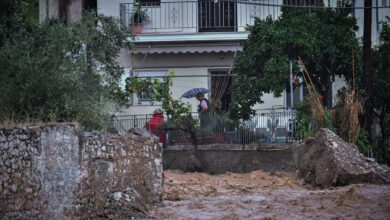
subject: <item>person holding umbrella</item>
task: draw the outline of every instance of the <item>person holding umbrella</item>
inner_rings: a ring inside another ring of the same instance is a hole
[[[210,122],[210,118],[209,114],[211,107],[210,103],[204,96],[204,94],[209,92],[209,90],[204,88],[194,88],[190,90],[189,90],[182,95],[181,97],[187,98],[191,98],[196,97],[199,102],[200,102],[198,106],[198,111],[199,115],[200,125],[201,128],[205,128],[209,126]]]
[[[198,106],[198,111],[199,115],[200,125],[201,128],[207,128],[210,122],[209,112],[210,110],[210,102],[205,98],[203,93],[199,92],[196,96],[196,98],[200,103]]]

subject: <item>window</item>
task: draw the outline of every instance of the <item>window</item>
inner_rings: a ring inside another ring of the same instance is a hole
[[[156,77],[161,79],[162,82],[163,78],[161,77],[168,75],[168,72],[166,71],[157,70],[155,71],[141,71],[141,70],[135,72],[134,76],[141,77]],[[133,104],[145,105],[149,105],[151,104],[150,95],[150,91],[144,91],[137,97],[135,97],[135,101]],[[162,103],[156,102],[154,104],[160,104]]]
[[[140,0],[136,1],[141,3],[141,6],[160,6],[160,0]]]

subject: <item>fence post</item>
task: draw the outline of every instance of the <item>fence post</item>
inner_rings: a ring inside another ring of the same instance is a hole
[[[293,79],[292,66],[292,62],[291,59],[289,63],[290,69],[290,94],[291,104],[290,102],[291,106],[291,137],[293,140],[294,134],[294,125],[293,118],[294,120],[293,104]]]

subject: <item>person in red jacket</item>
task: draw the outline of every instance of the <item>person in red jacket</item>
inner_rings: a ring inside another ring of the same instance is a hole
[[[166,133],[164,130],[164,113],[161,109],[157,108],[153,113],[153,117],[146,123],[146,129],[150,131],[153,134],[160,138],[160,142],[163,143],[164,148],[166,145]]]

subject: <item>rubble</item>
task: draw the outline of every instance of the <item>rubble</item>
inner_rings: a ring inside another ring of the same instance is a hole
[[[322,128],[316,135],[315,138],[307,141],[301,146],[297,153],[297,161],[298,175],[306,182],[317,186],[324,187],[340,186],[355,183],[368,183],[381,184],[390,183],[390,171],[389,167],[380,165],[370,158],[365,157],[364,155],[360,153],[356,145],[348,143],[343,140],[330,130]]]

